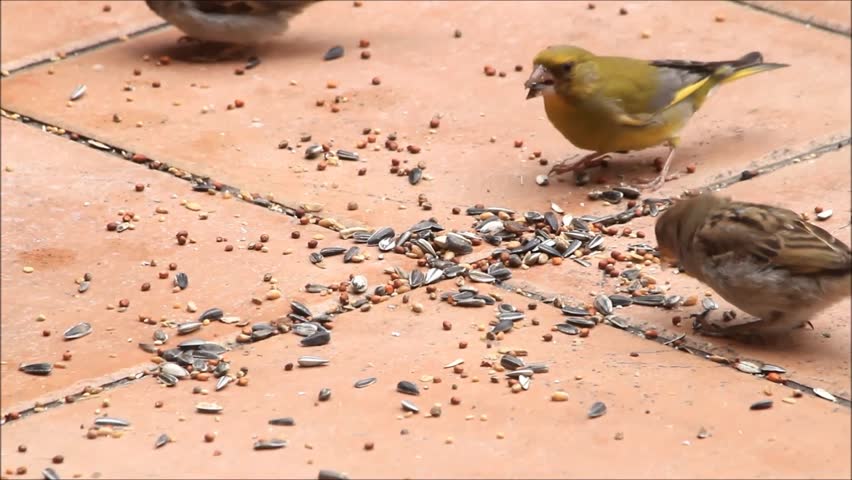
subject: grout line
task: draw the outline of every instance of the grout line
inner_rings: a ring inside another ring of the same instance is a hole
[[[805,17],[797,15],[793,13],[776,10],[762,5],[743,0],[730,0],[735,4],[765,13],[783,18],[787,20],[807,26],[815,28],[831,33],[848,37],[852,36],[852,30],[845,28],[829,24],[814,17]]]
[[[62,61],[96,50],[150,33],[166,28],[170,24],[167,22],[163,22],[117,37],[111,38],[78,48],[64,54],[65,55],[57,60],[51,57],[40,59],[12,69],[7,72],[3,72],[3,77],[7,78],[24,71],[36,68],[43,65]]]
[[[701,358],[708,361],[713,361],[709,358],[716,355],[692,346],[688,346],[681,343],[686,340],[686,334],[680,335],[670,338],[659,336],[653,339],[646,338],[644,334],[645,330],[628,323],[628,327],[624,330],[636,336]],[[525,290],[521,288],[516,288],[507,283],[497,284],[497,286],[504,290],[524,297],[533,299],[558,309],[545,295]],[[814,390],[819,387],[813,387],[789,378],[778,384],[783,385],[795,390],[799,390],[826,401],[831,401],[817,395]],[[848,408],[852,408],[852,400],[833,394],[837,402],[831,402]],[[735,370],[748,376],[760,378],[759,376],[740,371],[732,367],[736,362],[726,358],[734,371]],[[612,328],[618,328],[612,325],[608,325]]]

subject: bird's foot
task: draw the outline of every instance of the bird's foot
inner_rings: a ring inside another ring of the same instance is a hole
[[[190,57],[190,61],[197,63],[216,63],[236,60],[249,54],[247,46],[227,43],[194,41],[193,43],[196,50]]]
[[[560,175],[574,171],[581,171],[590,168],[600,166],[611,157],[608,155],[604,155],[602,156],[587,156],[573,163],[568,163],[569,159],[565,159],[559,163],[554,165],[549,172],[548,176]]]
[[[659,189],[667,180],[665,176],[661,174],[652,180],[648,182],[643,183],[639,183],[636,187],[642,190],[655,191]]]

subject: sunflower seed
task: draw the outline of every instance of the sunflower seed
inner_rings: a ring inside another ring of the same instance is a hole
[[[521,386],[523,390],[528,390],[531,384],[531,380],[529,376],[521,375],[518,377],[518,381]]]
[[[777,373],[782,374],[786,373],[786,369],[782,367],[770,364],[765,364],[760,367],[761,372],[764,373]]]
[[[623,194],[623,197],[629,199],[638,199],[641,193],[638,189],[628,186],[617,186],[612,189]]]
[[[283,448],[287,446],[287,441],[278,439],[273,439],[269,440],[259,440],[254,443],[254,450],[265,450],[278,449]]]
[[[290,306],[293,312],[304,317],[311,317],[312,314],[308,307],[299,302],[295,301],[291,301]]]
[[[84,322],[74,326],[70,328],[64,332],[63,336],[65,340],[71,340],[83,337],[91,333],[92,331],[92,326],[88,323]]]
[[[813,393],[818,396],[824,399],[832,402],[836,402],[836,397],[827,391],[821,388],[817,387],[818,388],[813,388]]]
[[[773,405],[773,401],[771,400],[763,400],[752,404],[750,407],[750,410],[762,410],[771,408]]]
[[[492,276],[477,270],[472,270],[467,274],[472,281],[482,283],[493,283],[497,280]]]
[[[610,203],[614,204],[618,204],[623,199],[624,195],[621,191],[615,190],[609,190],[601,193],[600,198]]]
[[[596,418],[601,416],[605,414],[607,410],[606,406],[603,402],[597,401],[591,407],[588,413],[588,418]]]
[[[356,275],[351,281],[351,285],[354,293],[358,294],[362,293],[366,291],[368,287],[368,283],[366,277],[360,275]]]
[[[76,87],[72,92],[69,98],[70,101],[75,101],[79,99],[85,94],[87,90],[87,86],[85,84],[81,84]]]
[[[628,329],[629,325],[628,321],[624,318],[619,316],[611,315],[606,317],[605,316],[605,321],[611,325],[617,328],[622,329]]]
[[[318,252],[312,252],[309,256],[309,260],[312,264],[316,265],[321,263],[324,260],[323,255]]]
[[[371,234],[368,238],[366,242],[369,245],[374,246],[378,244],[382,239],[389,237],[394,237],[396,232],[390,227],[382,227],[377,230]]]
[[[165,362],[160,365],[160,371],[166,374],[171,375],[179,379],[187,378],[191,375],[186,369],[175,363],[171,362]]]
[[[304,337],[307,337],[317,332],[320,326],[317,324],[312,322],[310,323],[304,323],[294,324],[292,327],[292,332],[297,335]]]
[[[458,358],[443,366],[444,369],[451,368],[452,368],[463,363],[464,363],[464,359],[460,358]]]
[[[402,400],[401,403],[403,410],[414,413],[419,413],[419,407],[418,407],[413,403],[407,400]]]
[[[309,160],[318,158],[322,153],[324,149],[321,145],[315,145],[311,145],[307,147],[305,151],[304,158]]]
[[[157,439],[155,443],[155,449],[158,449],[164,446],[172,441],[170,437],[166,434],[165,433],[160,435]]]
[[[525,313],[518,311],[513,312],[503,312],[499,314],[497,318],[500,322],[504,321],[517,322],[523,320],[525,317]]]
[[[233,381],[233,377],[231,377],[227,375],[221,375],[217,381],[217,383],[215,389],[217,391],[224,389],[227,385]]]
[[[705,297],[704,299],[703,297],[701,304],[702,304],[702,308],[706,311],[710,311],[718,309],[718,304],[710,297]]]
[[[522,376],[532,377],[534,374],[534,370],[527,368],[523,368],[515,370],[506,373],[506,378],[518,378]]]
[[[350,263],[353,259],[353,258],[361,253],[360,248],[356,246],[351,246],[344,255],[343,262],[346,263]]]
[[[24,364],[19,367],[20,371],[29,374],[33,375],[44,376],[48,375],[52,372],[53,366],[51,363],[44,362],[40,363],[36,363]]]
[[[207,402],[201,402],[196,404],[196,410],[201,413],[206,413],[211,414],[220,413],[223,409],[223,407],[215,403]]]
[[[739,361],[735,366],[739,371],[750,374],[757,374],[761,373],[760,367],[757,363],[749,361]]]
[[[416,384],[412,382],[403,380],[397,384],[397,391],[404,394],[412,395],[416,396],[420,394],[419,390]]]
[[[612,314],[613,310],[613,305],[611,301],[608,296],[602,294],[595,297],[594,306],[597,311],[604,315],[608,315]]]
[[[94,424],[96,426],[122,427],[126,427],[130,426],[130,422],[123,419],[112,417],[99,417],[95,419]]]
[[[336,154],[339,159],[346,161],[358,161],[360,158],[359,153],[355,152],[343,150],[337,150]]]
[[[581,328],[592,328],[596,326],[597,322],[593,318],[577,317],[568,317],[563,320],[567,323]]]
[[[280,417],[282,418],[277,418],[269,420],[268,423],[275,426],[294,426],[295,424],[293,417]]]
[[[699,439],[705,439],[709,437],[710,433],[702,426],[699,431],[697,435],[698,440]]]
[[[185,335],[194,332],[198,330],[202,327],[203,323],[195,321],[191,321],[189,322],[185,322],[177,325],[178,331],[178,335]]]
[[[624,295],[614,294],[616,295],[610,295],[609,298],[614,308],[615,307],[624,307],[629,306],[633,303],[633,299],[631,297]]]
[[[331,389],[329,388],[322,388],[319,393],[318,396],[318,400],[323,402],[328,400],[329,398],[330,400],[331,393]]]
[[[174,376],[164,372],[160,372],[157,376],[157,378],[160,382],[168,387],[173,387],[179,382],[178,378]]]
[[[549,366],[544,363],[530,363],[532,364],[527,364],[524,368],[531,370],[534,374],[547,373],[549,370]]]
[[[367,377],[369,378],[362,379],[357,381],[354,385],[354,387],[359,389],[367,387],[375,383],[376,383],[377,379],[376,377]]]
[[[418,167],[414,167],[416,168],[411,169],[408,176],[408,180],[411,185],[415,185],[419,183],[422,178],[422,170]]]
[[[567,323],[557,324],[555,329],[561,333],[569,335],[579,335],[579,328],[571,324]]]
[[[304,346],[319,346],[327,344],[330,342],[330,332],[324,329],[323,330],[319,330],[315,333],[309,336],[302,339],[300,343]]]
[[[141,341],[138,345],[141,349],[147,353],[156,353],[158,348],[156,345],[148,343],[141,343]]]
[[[338,59],[344,55],[344,49],[341,45],[337,45],[330,48],[325,54],[323,58],[327,61]]]
[[[564,305],[561,308],[562,314],[570,316],[588,316],[590,313],[584,309],[579,307],[575,307]]]
[[[330,360],[319,357],[313,356],[301,356],[297,361],[300,367],[308,368],[309,367],[323,366],[328,364]]]
[[[90,282],[86,281],[84,281],[79,284],[78,289],[78,293],[84,293],[88,290],[90,286]]]
[[[501,357],[500,362],[501,366],[509,370],[516,370],[524,367],[524,361],[517,357],[510,355],[506,354]]]
[[[186,274],[182,272],[180,272],[175,275],[174,281],[174,285],[179,287],[182,291],[188,287],[188,278]]]
[[[512,329],[513,325],[512,320],[500,320],[492,329],[492,330],[488,332],[492,336],[502,332],[506,332]]]
[[[650,306],[654,307],[663,305],[665,301],[665,295],[641,295],[639,296],[633,297],[633,303],[637,305]]]
[[[337,471],[323,469],[319,471],[318,476],[318,480],[349,480],[349,477],[342,473],[336,472]]]
[[[43,470],[42,473],[44,480],[60,480],[61,477],[60,477],[56,471],[49,467]]]
[[[665,299],[663,304],[664,308],[668,309],[672,309],[679,305],[683,301],[683,297],[678,295],[672,295]]]

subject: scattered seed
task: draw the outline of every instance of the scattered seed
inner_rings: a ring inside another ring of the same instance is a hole
[[[750,407],[751,410],[762,410],[771,408],[773,405],[773,401],[771,400],[763,400],[752,404]]]
[[[357,381],[354,385],[354,387],[359,389],[367,387],[376,383],[377,379],[376,377],[367,377],[369,378],[362,379]]]
[[[606,405],[602,402],[598,401],[593,404],[590,409],[588,413],[588,418],[596,418],[601,416],[605,414],[607,410]]]
[[[344,55],[344,48],[339,45],[334,46],[327,51],[324,56],[324,61],[328,61],[340,58]]]

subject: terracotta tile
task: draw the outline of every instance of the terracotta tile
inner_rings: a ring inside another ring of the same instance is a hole
[[[843,31],[850,32],[850,17],[852,17],[852,6],[849,2],[837,1],[801,1],[791,0],[789,1],[751,1],[745,2],[751,4],[794,17],[803,21],[832,28]]]
[[[109,1],[49,1],[2,1],[2,48],[0,52],[3,70],[11,70],[30,63],[55,56],[59,52],[67,52],[162,23],[162,19],[153,14],[143,2]],[[108,4],[110,11],[103,11]]]
[[[46,394],[55,398],[58,390],[83,382],[90,384],[106,374],[127,375],[124,371],[151,357],[136,346],[140,342],[151,342],[155,326],[139,323],[138,316],[179,322],[193,320],[210,307],[221,307],[225,312],[254,322],[269,321],[288,312],[287,301],[296,300],[309,304],[333,303],[332,298],[303,292],[303,286],[310,282],[329,285],[349,280],[349,274],[365,274],[373,285],[388,265],[404,265],[411,260],[396,254],[392,262],[376,261],[376,251],[365,264],[343,264],[341,257],[328,257],[324,271],[309,263],[307,242],[320,234],[319,247],[351,244],[339,240],[334,232],[315,226],[296,226],[297,220],[235,200],[191,191],[188,183],[5,119],[3,123],[2,222],[2,281],[3,333],[2,402],[4,409]],[[44,361],[59,362],[67,349],[74,355],[66,370],[55,369],[49,377],[33,377],[17,371],[19,363]],[[118,211],[132,211],[140,217],[136,229],[119,233],[105,231],[107,222],[119,220]],[[215,322],[196,335],[211,339],[226,339],[238,334],[239,328]],[[62,340],[63,331],[80,322],[91,322],[95,333],[69,343]],[[251,297],[263,298],[271,286],[262,280],[266,272],[278,279],[283,298],[254,305]],[[263,234],[269,235],[269,253],[250,252],[244,248]],[[172,293],[175,273],[186,272],[190,285],[184,292]],[[199,203],[210,216],[206,221],[180,204],[184,201]],[[75,281],[87,272],[93,274],[89,290],[79,295]],[[196,242],[179,247],[175,234],[186,229]],[[124,313],[107,309],[107,305],[117,306],[122,298],[129,299],[130,306]],[[235,249],[228,254],[216,239],[224,236]],[[189,301],[196,303],[197,313],[185,311]],[[176,344],[177,334],[174,328],[164,328]],[[144,192],[135,192],[136,183],[146,185]],[[150,283],[150,292],[141,292],[141,284]],[[159,272],[168,272],[168,279],[158,279]],[[168,214],[155,214],[157,208],[166,208]],[[23,273],[23,267],[34,267],[34,273]],[[301,239],[291,239],[291,232],[301,233]],[[177,271],[168,271],[171,262],[177,263]],[[156,267],[142,265],[151,260],[158,262]],[[281,255],[288,248],[295,253]]]
[[[769,382],[742,378],[739,374],[673,350],[648,347],[648,342],[602,326],[585,339],[560,335],[548,344],[539,339],[560,316],[553,308],[540,307],[501,343],[488,350],[473,325],[493,319],[493,309],[463,309],[423,299],[419,292],[412,297],[425,303],[424,313],[414,316],[396,300],[380,306],[367,315],[344,320],[332,344],[308,351],[331,360],[329,366],[285,371],[281,367],[306,353],[287,335],[229,353],[234,367],[247,366],[249,383],[247,387],[232,386],[206,396],[189,393],[198,382],[181,382],[175,389],[160,388],[150,379],[102,394],[111,404],[100,413],[129,420],[133,426],[120,438],[86,439],[80,425],[91,426],[99,400],[74,404],[8,424],[2,430],[2,464],[11,468],[23,466],[36,473],[56,454],[64,454],[64,464],[51,466],[62,475],[147,476],[226,478],[236,476],[313,478],[321,468],[347,472],[351,478],[495,478],[559,478],[601,476],[680,477],[691,471],[711,477],[761,478],[768,476],[848,477],[849,411],[812,397],[797,398],[795,405],[780,401],[792,392],[774,386],[773,409],[751,412],[748,405],[768,398],[763,392]],[[501,346],[528,349],[527,362],[547,361],[550,371],[535,375],[529,391],[513,395],[498,372],[499,385],[488,382],[490,368],[479,366],[481,358],[496,354]],[[288,440],[287,449],[254,453],[251,447],[257,438]],[[225,407],[216,417],[194,413],[195,403],[210,400]],[[394,392],[399,380],[415,381],[421,392],[417,398]],[[589,419],[585,415],[594,401],[604,401],[609,409],[604,417]],[[405,418],[399,401],[408,400],[418,405],[422,413]],[[455,358],[464,358],[464,376],[441,367]],[[270,419],[289,415],[296,423],[290,427],[267,425]],[[177,442],[155,451],[154,441],[164,432]],[[376,376],[378,382],[363,389],[352,388],[355,380]],[[551,393],[561,389],[568,393],[567,402],[550,402]],[[328,402],[317,402],[317,392],[326,386],[333,391]],[[441,417],[425,418],[435,402],[443,404]],[[676,461],[663,461],[653,452],[676,452]],[[554,447],[585,455],[553,455]],[[441,331],[442,320],[453,321],[452,331]],[[424,375],[442,378],[441,384],[422,381]],[[525,461],[504,461],[523,450]],[[465,351],[455,347],[460,338],[470,341]],[[711,435],[708,439],[695,438],[703,426]],[[20,443],[29,446],[25,455],[14,451]],[[217,435],[211,444],[203,440],[205,432]],[[152,470],[151,464],[169,465],[169,470]],[[367,442],[375,444],[372,452],[364,449]],[[49,426],[51,436],[37,433]],[[522,307],[513,296],[506,300]],[[452,406],[454,396],[462,402]]]
[[[545,120],[541,100],[525,101],[523,86],[533,54],[553,41],[552,31],[572,30],[571,41],[603,54],[718,59],[742,55],[745,49],[716,40],[738,34],[739,44],[763,51],[767,61],[790,62],[794,66],[730,85],[705,106],[685,132],[673,171],[695,164],[698,172],[668,185],[663,194],[774,160],[781,152],[798,151],[835,134],[849,132],[850,113],[834,105],[849,103],[849,50],[844,39],[741,6],[726,3],[630,4],[628,15],[619,15],[615,4],[589,10],[579,3],[490,3],[470,2],[436,3],[377,2],[358,9],[340,1],[316,5],[297,18],[286,38],[259,51],[264,63],[240,77],[233,74],[240,63],[201,65],[176,62],[165,68],[141,61],[142,54],[174,53],[178,31],[168,29],[58,64],[53,77],[38,69],[9,80],[2,93],[3,107],[43,119],[199,173],[214,176],[251,191],[270,193],[287,204],[320,200],[335,215],[372,223],[378,216],[392,223],[411,223],[418,194],[424,193],[434,205],[435,215],[476,202],[542,210],[552,200],[562,204],[579,203],[587,191],[558,181],[546,189],[535,186],[534,177],[550,169],[527,158],[536,149],[552,162],[579,153]],[[376,143],[383,147],[386,135],[396,131],[400,148],[414,143],[422,148],[420,154],[361,151],[363,163],[344,162],[317,172],[316,161],[301,158],[306,144],[335,141],[335,148],[353,149],[362,138],[363,127],[382,129]],[[628,182],[654,175],[650,160],[665,152],[661,149],[616,158],[605,175],[611,183],[624,173]],[[410,165],[423,160],[433,180],[411,187],[404,179],[387,174],[393,157]],[[352,20],[330,39],[314,26],[329,15],[350,15]],[[65,106],[68,93],[79,83],[89,84],[89,94],[71,108]],[[324,63],[320,57],[333,43],[347,47],[344,59]],[[291,153],[276,148],[284,138],[295,144],[305,131],[313,137]],[[358,39],[370,39],[371,60],[359,59]],[[507,72],[506,78],[484,76],[485,63]],[[802,84],[801,71],[833,71]],[[419,26],[415,33],[398,19],[416,14]],[[338,94],[349,99],[335,115],[329,108]],[[492,24],[505,25],[499,46],[492,40]],[[436,134],[428,133],[431,117],[444,115]],[[357,196],[359,211],[346,212],[346,204]],[[239,98],[246,106],[228,111],[225,107]],[[454,28],[463,27],[463,38],[452,38]],[[369,168],[366,177],[356,176],[361,164]],[[215,113],[201,114],[203,106],[215,105]],[[640,41],[640,32],[651,29],[651,38]],[[102,72],[91,71],[93,63],[107,66]],[[382,78],[382,86],[370,85],[374,75]],[[726,14],[727,22],[715,23],[716,14]],[[136,89],[132,92],[121,91],[126,82]],[[514,148],[514,140],[524,140],[524,148]],[[113,114],[120,114],[122,123],[112,123]],[[525,72],[513,72],[515,64],[523,65]],[[329,81],[337,82],[337,89],[325,88]],[[317,99],[325,100],[325,107],[314,106]]]
[[[849,319],[850,303],[848,299],[812,318],[816,331],[806,330],[795,334],[790,341],[779,345],[751,345],[731,340],[693,336],[689,314],[700,312],[700,307],[684,308],[671,312],[660,309],[632,307],[622,313],[636,325],[667,330],[668,337],[686,333],[701,350],[733,358],[737,356],[755,359],[784,366],[789,372],[788,377],[811,387],[821,387],[844,397],[850,396],[850,336]],[[812,160],[808,160],[735,185],[719,193],[739,200],[776,204],[813,216],[814,206],[833,209],[835,216],[819,224],[848,244],[852,244],[850,236],[850,165],[848,148]],[[612,293],[617,282],[610,279],[601,284],[602,274],[595,266],[587,268],[568,262],[561,267],[543,266],[524,271],[515,269],[510,283],[513,288],[549,295],[560,294],[571,302],[590,303],[594,294],[601,292]],[[683,275],[675,275],[671,269],[660,271],[658,267],[649,267],[658,281],[672,282],[671,292],[686,297],[692,295],[703,296],[709,289],[698,282]],[[654,245],[654,218],[642,217],[628,224],[635,231],[643,231],[648,234],[647,243]],[[639,239],[607,237],[601,258],[607,257],[612,249],[625,251],[628,244],[637,243]],[[722,312],[733,308],[714,294]],[[676,315],[684,319],[680,327],[674,328],[670,320]],[[625,270],[629,265],[622,264],[618,269]]]

